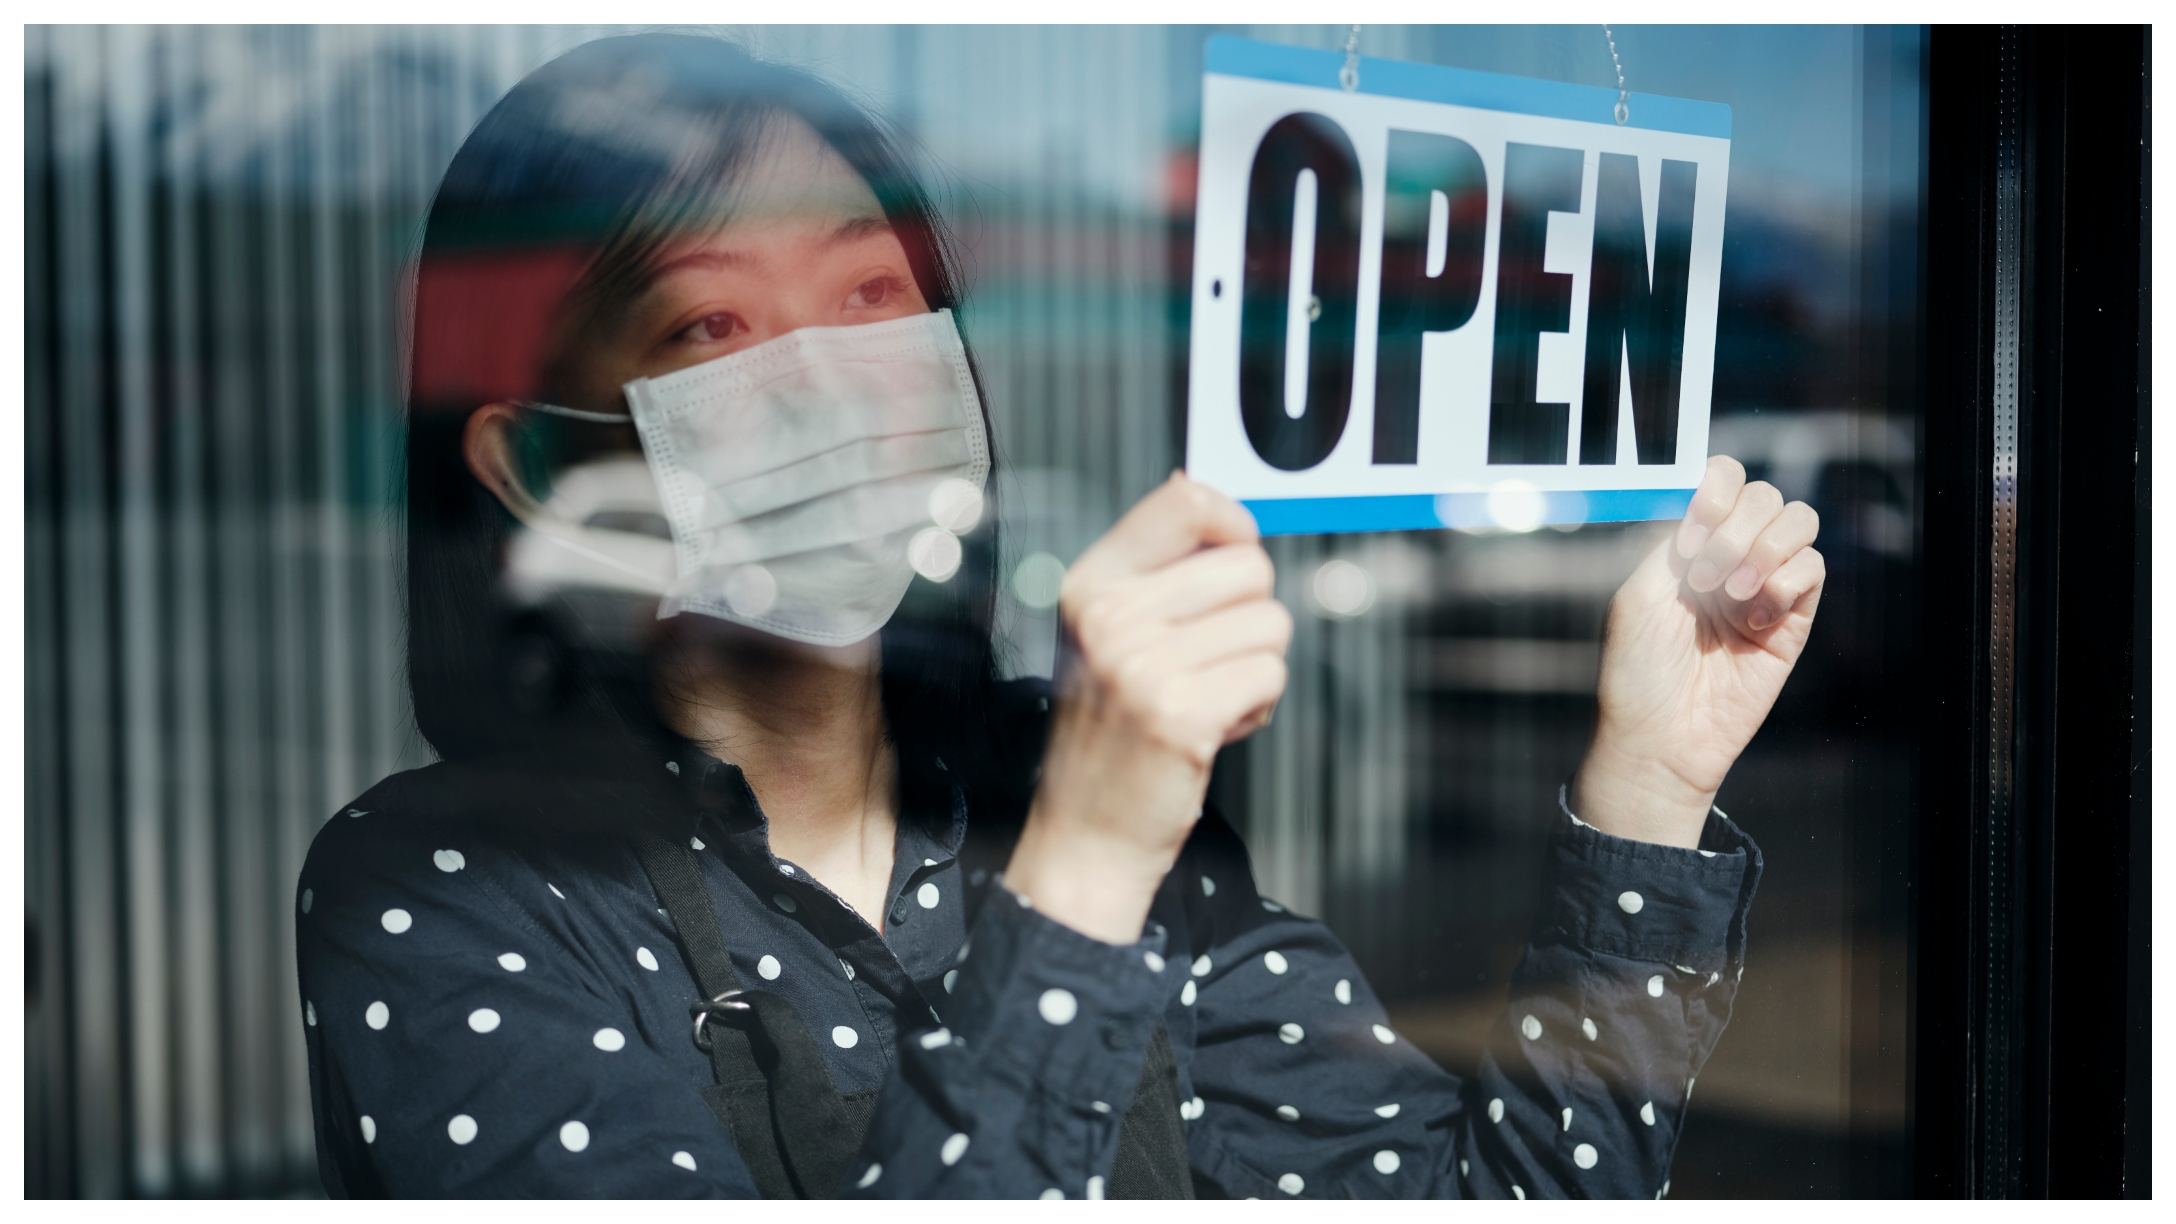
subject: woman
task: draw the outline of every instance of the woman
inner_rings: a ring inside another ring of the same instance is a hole
[[[1760,854],[1710,802],[1800,654],[1822,586],[1812,512],[1715,459],[1679,529],[1645,558],[1610,606],[1595,739],[1560,804],[1536,935],[1478,1073],[1454,1079],[1400,1037],[1331,932],[1256,895],[1244,845],[1202,798],[1215,751],[1261,725],[1282,693],[1289,625],[1247,512],[1179,474],[1142,500],[1068,570],[1060,605],[1070,644],[1057,693],[995,681],[989,634],[996,543],[980,504],[991,452],[978,382],[951,320],[956,287],[936,217],[882,129],[824,85],[710,39],[655,35],[592,42],[523,80],[466,140],[433,206],[419,279],[410,424],[410,671],[418,722],[443,763],[381,782],[320,831],[300,880],[296,929],[322,1175],[334,1195],[897,1196],[1543,1196],[1660,1194],[1692,1081],[1730,1014]]]

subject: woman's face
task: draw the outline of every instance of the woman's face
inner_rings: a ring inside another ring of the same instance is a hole
[[[745,170],[731,198],[733,220],[720,228],[666,244],[653,278],[608,331],[584,346],[576,371],[578,401],[600,405],[615,403],[624,384],[638,377],[654,377],[755,346],[801,328],[876,323],[930,310],[914,278],[903,245],[886,220],[875,193],[856,171],[804,122],[794,117],[776,120],[762,151]]]

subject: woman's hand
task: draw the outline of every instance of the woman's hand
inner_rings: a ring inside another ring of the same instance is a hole
[[[1813,547],[1819,517],[1803,502],[1786,503],[1773,485],[1746,481],[1743,466],[1727,456],[1712,457],[1683,522],[1648,554],[1612,599],[1605,622],[1596,734],[1578,773],[1571,807],[1583,820],[1617,837],[1695,847],[1714,797],[1734,761],[1765,718],[1806,644],[1825,577],[1824,559]]]
[[[1139,938],[1152,898],[1197,819],[1216,752],[1264,724],[1285,686],[1292,616],[1273,596],[1273,569],[1250,513],[1231,499],[1177,473],[1138,504],[1069,568],[1059,596],[1065,646],[1057,678],[1057,707],[1036,798],[1006,874],[1006,885],[1057,921],[1111,943],[1129,943]]]

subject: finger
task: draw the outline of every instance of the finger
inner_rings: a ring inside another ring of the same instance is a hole
[[[1172,477],[1137,503],[1069,569],[1065,586],[1091,588],[1113,577],[1152,570],[1204,547],[1258,539],[1260,534],[1251,513],[1230,498],[1175,471]]]
[[[1723,582],[1723,591],[1729,598],[1742,601],[1750,599],[1785,561],[1813,543],[1818,533],[1819,515],[1805,502],[1790,502],[1756,537],[1745,557]]]
[[[1813,617],[1825,582],[1825,559],[1815,548],[1805,547],[1784,562],[1768,579],[1755,599],[1747,606],[1746,617],[1747,627],[1754,632],[1766,631],[1792,614]]]
[[[1284,657],[1256,652],[1229,659],[1200,673],[1194,681],[1203,693],[1213,695],[1212,703],[1204,712],[1206,718],[1221,729],[1223,743],[1234,742],[1262,726],[1286,687],[1288,671]]]
[[[1782,511],[1784,502],[1779,491],[1767,482],[1757,481],[1743,486],[1729,515],[1713,532],[1686,572],[1686,582],[1694,591],[1705,593],[1715,590],[1744,560],[1754,541]]]
[[[1246,542],[1211,547],[1145,574],[1114,581],[1099,601],[1119,617],[1161,624],[1181,623],[1242,601],[1268,598],[1274,591],[1274,565],[1258,543]]]
[[[1267,652],[1281,657],[1288,647],[1294,628],[1290,612],[1275,600],[1261,599],[1220,610],[1177,628],[1167,629],[1154,645],[1131,656],[1127,666],[1138,670],[1142,681],[1152,683],[1159,679],[1210,668],[1234,656],[1252,652]]]
[[[1745,468],[1733,457],[1718,455],[1709,458],[1703,475],[1676,534],[1676,552],[1681,559],[1689,560],[1699,555],[1714,531],[1730,514],[1745,483]]]

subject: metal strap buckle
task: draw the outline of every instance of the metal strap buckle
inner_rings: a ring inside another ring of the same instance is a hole
[[[746,992],[739,989],[725,991],[711,1000],[692,1004],[690,1010],[693,1017],[693,1033],[695,1044],[707,1054],[713,1047],[706,1031],[706,1021],[713,1015],[719,1015],[731,1011],[751,1011],[753,1005],[739,998]]]

